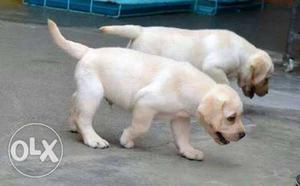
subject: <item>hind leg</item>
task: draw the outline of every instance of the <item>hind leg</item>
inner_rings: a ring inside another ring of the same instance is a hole
[[[83,139],[84,144],[90,147],[97,148],[105,148],[109,146],[109,143],[104,139],[99,136],[95,131],[92,125],[93,117],[103,97],[103,87],[100,81],[95,74],[89,73],[90,74],[85,74],[78,78],[77,79],[77,83],[78,89],[74,99],[75,103],[75,110],[76,116],[75,118],[78,131],[81,135]]]
[[[71,103],[71,107],[69,116],[67,120],[68,127],[70,128],[70,131],[76,133],[74,132],[78,132],[77,129],[76,123],[76,119],[78,114],[76,110],[76,98],[77,92],[75,92],[72,96]]]

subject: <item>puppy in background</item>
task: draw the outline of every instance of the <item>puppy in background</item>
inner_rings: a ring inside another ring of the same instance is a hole
[[[242,112],[242,103],[237,93],[230,86],[217,84],[208,76],[197,69],[188,63],[178,63],[171,59],[152,55],[129,49],[119,48],[102,48],[94,49],[81,44],[67,40],[62,36],[56,25],[53,21],[49,20],[48,25],[49,31],[55,43],[63,50],[70,55],[79,60],[75,72],[75,78],[77,85],[77,90],[73,96],[73,103],[68,121],[72,130],[80,133],[83,139],[84,144],[90,147],[97,148],[105,148],[109,146],[108,142],[97,134],[92,125],[93,117],[102,99],[105,97],[113,103],[133,112],[132,120],[132,124],[124,130],[120,140],[121,145],[127,148],[133,148],[135,139],[148,131],[154,118],[165,117],[171,119],[171,127],[175,142],[180,154],[188,159],[199,160],[203,160],[203,153],[199,150],[193,148],[190,142],[190,117],[195,116],[200,120],[208,133],[217,143],[225,145],[233,141],[237,141],[245,136],[245,130],[241,120]]]
[[[218,83],[229,84],[229,79],[234,78],[238,80],[238,86],[242,89],[245,96],[252,98],[255,94],[262,97],[268,93],[269,85],[269,80],[274,70],[274,66],[270,57],[265,51],[257,48],[246,40],[233,32],[226,30],[191,30],[163,27],[146,27],[131,25],[123,26],[105,26],[100,28],[100,32],[122,36],[130,39],[128,46],[129,48],[145,52],[151,54],[158,55],[174,59],[180,61],[187,61],[191,63],[196,67],[212,77]]]

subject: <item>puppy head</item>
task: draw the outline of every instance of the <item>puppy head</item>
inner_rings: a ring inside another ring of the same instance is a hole
[[[242,110],[242,103],[237,93],[233,89],[226,85],[221,85],[219,84],[214,87],[202,100],[198,108],[197,113],[198,118],[201,120],[204,127],[208,133],[218,144],[225,145],[233,141],[237,141],[245,136],[245,130],[243,124],[241,120]]]
[[[239,85],[242,89],[245,96],[252,98],[254,95],[254,93],[259,96],[263,96],[267,94],[268,93],[269,85],[269,80],[271,76],[274,71],[274,66],[270,57],[265,51],[261,50],[259,50],[256,54],[252,55],[249,59],[247,70],[239,75],[238,82]]]

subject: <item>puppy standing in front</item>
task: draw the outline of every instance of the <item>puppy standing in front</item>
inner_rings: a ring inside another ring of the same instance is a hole
[[[227,144],[231,141],[237,141],[245,136],[244,127],[241,120],[242,108],[241,100],[235,91],[227,85],[223,85],[217,84],[205,74],[201,72],[188,63],[177,63],[173,60],[136,51],[130,49],[114,48],[104,48],[94,49],[65,39],[61,34],[56,25],[53,21],[49,20],[48,23],[49,30],[55,43],[67,53],[79,60],[75,72],[75,77],[77,85],[77,90],[73,96],[73,102],[69,119],[71,129],[80,133],[85,144],[91,147],[105,148],[109,146],[109,143],[98,135],[93,128],[92,123],[93,117],[103,97],[122,107],[133,111],[132,125],[125,129],[120,139],[120,143],[127,148],[132,148],[134,145],[134,139],[147,132],[151,125],[153,119],[159,117],[166,117],[170,118],[172,131],[176,145],[181,155],[189,159],[199,160],[203,160],[203,154],[200,150],[194,149],[190,143],[190,117],[195,116],[199,119],[210,136],[219,144]]]
[[[106,26],[99,28],[103,32],[122,36],[131,39],[127,47],[151,54],[167,57],[180,61],[187,61],[213,78],[216,82],[224,84],[229,84],[229,78],[238,80],[238,85],[243,91],[244,95],[252,98],[255,94],[259,96],[263,96],[268,93],[268,81],[274,71],[274,67],[271,58],[265,51],[257,48],[245,39],[231,31],[225,30],[211,30],[207,29],[199,30],[192,30],[163,27],[146,27],[131,25],[126,25],[122,26]]]

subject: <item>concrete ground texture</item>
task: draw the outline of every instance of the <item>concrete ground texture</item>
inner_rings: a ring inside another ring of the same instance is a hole
[[[71,96],[76,87],[72,76],[77,61],[69,57],[58,48],[52,41],[47,30],[46,21],[48,17],[56,21],[63,34],[71,40],[78,41],[92,47],[119,46],[126,46],[126,39],[111,36],[98,33],[97,28],[104,25],[113,24],[134,24],[174,26],[184,28],[226,28],[231,29],[242,35],[259,47],[273,51],[277,54],[283,53],[287,30],[288,10],[269,7],[264,12],[254,11],[228,13],[214,17],[186,14],[177,14],[118,19],[114,19],[95,15],[91,15],[54,10],[47,10],[37,7],[25,7],[20,5],[16,6],[2,7],[0,11],[0,152],[0,185],[123,185],[127,186],[142,185],[210,185],[214,186],[275,185],[282,186],[295,185],[295,178],[300,172],[300,71],[296,68],[295,72],[287,74],[283,72],[281,65],[276,65],[276,69],[271,82],[269,94],[263,98],[256,97],[250,100],[242,95],[238,89],[244,103],[244,121],[247,131],[247,136],[239,142],[230,144],[226,146],[219,146],[207,135],[195,120],[192,124],[192,144],[203,151],[205,155],[205,161],[190,161],[179,156],[176,151],[168,124],[163,122],[155,122],[147,134],[136,141],[136,147],[130,150],[122,148],[119,144],[119,138],[123,129],[130,124],[131,116],[130,112],[123,110],[115,105],[110,106],[104,101],[97,112],[94,122],[94,126],[97,132],[112,145],[107,149],[93,149],[83,145],[78,134],[71,133],[65,125],[69,110]],[[47,124],[58,132],[64,145],[64,156],[59,166],[51,175],[38,179],[28,178],[18,173],[10,163],[7,152],[10,138],[15,131],[26,123],[37,122]],[[279,22],[276,27],[270,22],[275,15]]]

